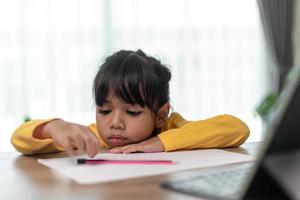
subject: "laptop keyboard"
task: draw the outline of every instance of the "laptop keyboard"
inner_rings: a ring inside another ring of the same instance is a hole
[[[161,183],[162,187],[173,190],[189,194],[196,196],[203,197],[210,199],[224,199],[228,200],[235,199],[240,199],[241,191],[249,174],[251,170],[251,165],[247,163],[235,168],[224,171],[220,171],[212,173],[212,172],[205,174],[197,175],[197,176],[182,180],[176,180],[168,181]]]

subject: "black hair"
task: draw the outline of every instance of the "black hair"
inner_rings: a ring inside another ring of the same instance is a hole
[[[99,106],[103,105],[106,101],[108,95],[113,95],[132,105],[137,104],[143,107],[148,107],[156,116],[158,111],[161,106],[169,101],[169,82],[171,78],[171,74],[168,68],[155,58],[147,55],[141,50],[134,51],[128,50],[120,50],[105,59],[105,62],[100,67],[97,74],[94,79],[93,88],[95,103]]]

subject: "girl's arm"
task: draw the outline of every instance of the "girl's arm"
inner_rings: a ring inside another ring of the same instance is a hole
[[[178,114],[174,112],[166,125],[167,130],[158,135],[159,138],[163,145],[164,145],[165,151],[169,151],[185,149],[215,148],[236,147],[240,145],[245,142],[248,137],[250,133],[248,126],[244,122],[237,118],[233,116],[229,115],[219,115],[205,120],[193,121],[187,121]]]
[[[98,152],[99,144],[99,139],[95,131],[95,126],[91,125],[88,127],[78,124],[67,122],[63,120],[57,119],[50,119],[48,120],[34,120],[27,122],[23,124],[14,132],[12,136],[11,141],[14,147],[20,152],[24,154],[30,155],[42,153],[51,153],[55,152],[66,151],[68,155],[73,156],[79,154],[88,154],[91,158]]]
[[[45,120],[37,119],[26,122],[17,128],[13,134],[11,138],[11,142],[15,149],[20,152],[27,155],[31,155],[41,153],[47,153],[58,152],[63,151],[63,149],[57,145],[54,144],[53,139],[49,138],[50,139],[38,139],[33,137],[33,134],[36,129],[56,119],[49,119]]]

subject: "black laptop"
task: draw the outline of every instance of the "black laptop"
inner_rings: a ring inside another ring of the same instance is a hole
[[[253,163],[244,164],[229,170],[220,171],[213,173],[201,174],[182,180],[171,180],[163,182],[161,186],[167,189],[188,194],[207,199],[220,199],[224,200],[237,199],[300,199],[300,69],[296,65],[292,70],[289,79],[286,83],[284,88],[280,95],[277,107],[271,114],[266,129],[266,136],[261,147],[257,160]]]

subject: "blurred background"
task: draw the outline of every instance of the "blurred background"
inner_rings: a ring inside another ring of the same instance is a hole
[[[257,141],[263,139],[261,134],[262,120],[255,112],[256,107],[269,92],[274,90],[277,80],[271,57],[268,52],[257,1],[253,0],[240,1],[236,0],[74,0],[0,0],[0,145],[0,151],[14,150],[10,143],[10,137],[14,130],[27,119],[57,117],[87,125],[94,122],[95,108],[92,96],[92,81],[99,66],[105,57],[120,49],[142,50],[159,59],[169,67],[173,76],[170,84],[172,109],[190,120],[201,119],[224,113],[232,114],[244,120],[251,128],[251,135],[248,141]]]

